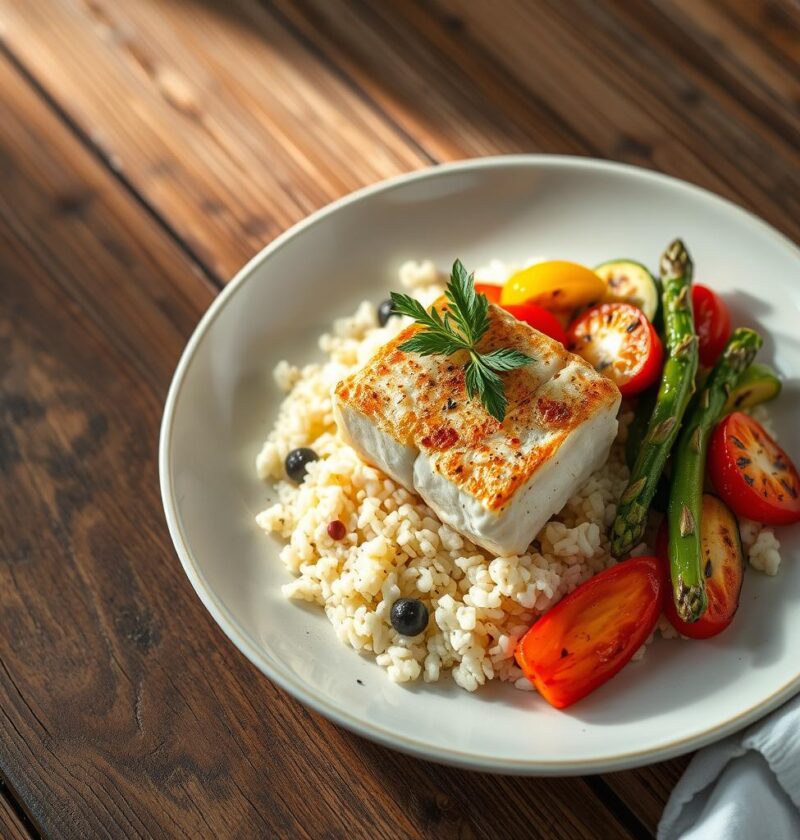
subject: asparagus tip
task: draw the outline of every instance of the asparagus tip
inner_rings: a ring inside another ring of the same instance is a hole
[[[686,623],[692,623],[698,620],[707,609],[707,598],[703,584],[688,586],[679,579],[675,595],[675,605],[679,618]]]
[[[667,279],[680,277],[684,276],[691,265],[691,259],[685,245],[681,239],[677,238],[670,244],[661,257],[660,266],[660,272],[663,278]]]

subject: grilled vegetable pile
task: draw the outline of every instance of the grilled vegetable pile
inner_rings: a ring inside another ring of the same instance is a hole
[[[598,687],[621,669],[652,630],[660,610],[683,636],[701,640],[718,634],[730,625],[737,610],[745,570],[737,517],[775,526],[800,522],[800,475],[788,455],[746,410],[778,396],[782,385],[774,369],[753,359],[763,343],[761,336],[749,327],[733,329],[731,315],[723,299],[708,287],[693,283],[694,265],[685,244],[676,238],[662,255],[658,279],[636,260],[619,259],[602,263],[591,274],[572,263],[545,262],[514,275],[497,297],[501,305],[520,305],[524,299],[545,307],[566,326],[566,344],[616,383],[623,395],[636,401],[625,450],[630,476],[611,527],[611,550],[622,562],[582,584],[533,626],[517,647],[517,662],[543,696],[559,709],[571,704]],[[651,508],[664,513],[653,557],[626,558],[644,542],[646,529],[658,522],[650,517]]]
[[[672,243],[661,258],[662,312],[667,354],[657,392],[649,391],[641,399],[629,432],[626,455],[632,475],[622,496],[612,528],[611,546],[616,557],[623,557],[642,541],[656,491],[663,487],[669,463],[670,477],[663,554],[669,569],[671,601],[666,614],[682,633],[691,624],[704,620],[711,598],[718,598],[720,587],[707,591],[706,579],[713,574],[725,549],[730,556],[732,567],[738,567],[737,541],[730,540],[716,553],[714,564],[705,556],[703,512],[710,509],[702,493],[708,476],[735,523],[734,514],[767,523],[800,521],[800,480],[789,458],[759,425],[758,422],[743,414],[728,415],[734,408],[751,407],[774,397],[780,392],[780,381],[768,366],[752,361],[763,340],[753,329],[740,328],[732,332],[731,317],[723,300],[707,287],[692,284],[693,262],[680,239]],[[715,615],[724,611],[716,600],[710,606]],[[739,436],[729,430],[738,421]],[[725,608],[731,619],[736,609]],[[739,588],[725,587],[726,593]]]
[[[704,620],[707,611],[732,616],[736,609],[719,603],[721,587],[710,588],[705,585],[727,551],[731,569],[740,566],[738,538],[716,546],[712,563],[706,543],[714,541],[702,520],[712,506],[702,493],[708,476],[733,523],[737,515],[765,523],[800,522],[800,479],[789,458],[755,420],[745,414],[729,412],[774,398],[780,391],[780,382],[770,367],[752,361],[763,341],[755,331],[741,327],[732,332],[730,315],[723,300],[706,286],[692,285],[693,263],[682,241],[674,241],[661,259],[661,310],[666,342],[666,358],[657,392],[650,391],[641,398],[631,429],[626,454],[631,471],[629,483],[621,498],[611,536],[612,552],[622,558],[642,541],[652,503],[669,464],[670,473],[663,554],[669,570],[671,601],[666,614],[684,635],[686,627]],[[734,592],[738,604],[738,587],[726,586],[725,593]],[[714,632],[723,628],[717,619]]]

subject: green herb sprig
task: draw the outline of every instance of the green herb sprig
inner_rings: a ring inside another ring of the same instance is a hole
[[[424,328],[402,344],[398,349],[423,355],[450,355],[465,350],[470,356],[464,367],[466,389],[470,400],[477,394],[488,413],[502,423],[508,405],[503,383],[498,373],[521,368],[533,361],[531,357],[515,349],[502,348],[481,354],[476,348],[489,326],[487,296],[475,291],[473,274],[467,272],[460,260],[455,260],[445,292],[448,308],[443,318],[436,309],[426,310],[419,301],[407,295],[392,292],[393,311],[410,317]]]

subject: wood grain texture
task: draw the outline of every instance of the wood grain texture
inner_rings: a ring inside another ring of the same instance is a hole
[[[12,628],[0,641],[0,769],[47,836],[443,836],[641,836],[651,832],[687,759],[585,780],[516,780],[464,773],[417,762],[350,736],[300,707],[258,675],[225,640],[190,591],[170,546],[157,494],[155,440],[166,386],[184,341],[219,285],[262,245],[308,212],[359,186],[436,161],[503,152],[530,151],[595,155],[655,168],[708,187],[748,207],[797,240],[800,236],[800,13],[796,4],[758,0],[654,0],[650,2],[555,0],[357,2],[353,0],[126,0],[0,0],[0,44],[13,60],[0,66],[0,470],[12,480],[0,484],[0,626]]]
[[[388,119],[291,36],[258,0],[211,4],[196,0],[137,0],[127,3],[92,0],[34,3],[23,0],[2,0],[0,7],[7,44],[98,148],[107,162],[133,184],[147,202],[172,223],[190,250],[222,278],[228,279],[258,248],[314,209],[355,188],[428,163],[429,159],[397,131]]]
[[[755,117],[745,104],[742,87],[720,73],[717,55],[690,41],[694,34],[681,29],[671,15],[648,3],[574,1],[570,3],[503,0],[503,15],[495,15],[491,4],[475,4],[467,0],[436,0],[436,8],[462,24],[461,38],[468,43],[479,42],[517,82],[539,92],[579,136],[587,136],[602,156],[631,160],[700,184],[754,210],[792,237],[800,237],[800,147]],[[800,77],[795,77],[794,96],[800,95]]]
[[[0,579],[2,626],[11,629],[0,640],[0,768],[47,837],[134,836],[426,837],[540,836],[551,837],[632,836],[583,780],[507,779],[432,766],[368,743],[311,714],[269,683],[227,643],[193,593],[172,551],[159,505],[154,446],[166,387],[183,342],[213,293],[191,264],[71,136],[5,62],[0,67],[0,166],[7,188],[0,196],[0,390],[2,470],[11,479],[0,484]]]
[[[762,45],[762,49],[792,71],[800,71],[800,6],[795,2],[784,0],[762,0],[756,3],[749,0],[719,0],[719,4],[723,7],[731,20],[753,40]]]
[[[691,756],[683,756],[675,759],[628,771],[605,774],[602,778],[603,782],[616,794],[641,823],[654,834],[666,803],[673,789],[683,773]]]
[[[18,816],[12,807],[9,799],[5,794],[8,792],[0,782],[0,836],[5,840],[31,840],[31,834]]]
[[[155,211],[166,217],[193,252],[225,280],[258,247],[311,210],[365,183],[434,161],[499,152],[536,151],[589,154],[654,167],[714,189],[760,213],[792,236],[798,234],[798,146],[782,130],[797,90],[797,75],[781,75],[784,104],[769,105],[774,74],[752,91],[726,68],[726,58],[680,8],[621,3],[566,4],[505,0],[500,6],[447,0],[432,4],[354,4],[348,0],[278,0],[273,4],[241,0],[223,5],[196,0],[140,0],[120,5],[101,0],[67,0],[30,4],[20,0],[1,0],[7,44]],[[685,4],[696,18],[707,4]]]
[[[587,153],[587,144],[556,117],[548,102],[512,80],[482,49],[474,49],[461,41],[459,20],[440,20],[425,6],[414,2],[354,4],[348,0],[309,0],[300,4],[288,0],[275,0],[273,8],[313,50],[341,69],[436,160],[448,160],[501,153],[532,152]]]

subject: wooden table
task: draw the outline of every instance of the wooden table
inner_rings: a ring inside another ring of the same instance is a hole
[[[270,684],[224,638],[189,586],[170,544],[158,496],[156,446],[162,405],[178,355],[202,312],[239,266],[277,234],[323,204],[367,183],[445,160],[507,152],[556,152],[622,160],[677,175],[729,197],[800,240],[800,13],[795,3],[740,0],[653,2],[542,2],[291,0],[0,0],[0,722],[0,835],[70,837],[651,837],[667,796],[686,764],[685,758],[637,771],[573,779],[513,779],[444,768],[392,753],[335,727]]]

